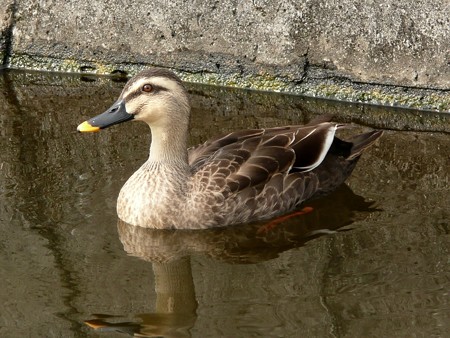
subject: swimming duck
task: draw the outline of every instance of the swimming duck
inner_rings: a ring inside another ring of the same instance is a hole
[[[297,125],[264,129],[241,130],[219,136],[187,150],[190,109],[188,94],[181,81],[174,73],[166,69],[152,68],[139,73],[128,81],[117,101],[105,112],[80,124],[76,130],[83,132],[93,132],[123,122],[133,120],[143,121],[150,126],[152,137],[149,158],[128,180],[121,189],[117,202],[118,218],[131,225],[158,229],[202,229],[270,219],[293,210],[306,200],[328,193],[338,187],[349,176],[362,152],[382,135],[382,131],[373,131],[358,135],[345,142],[334,135],[346,125],[330,122],[330,118],[318,118],[305,125]]]

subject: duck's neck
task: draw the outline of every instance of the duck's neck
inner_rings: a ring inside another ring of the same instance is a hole
[[[188,168],[187,135],[187,125],[181,124],[176,125],[171,125],[170,129],[166,128],[163,126],[152,126],[151,128],[152,138],[148,162],[153,163],[159,163],[165,165],[172,165],[180,168]]]

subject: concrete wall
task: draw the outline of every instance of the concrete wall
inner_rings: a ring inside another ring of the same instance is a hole
[[[450,2],[446,0],[425,1],[391,0],[335,0],[272,1],[264,0],[188,1],[182,0],[135,2],[122,0],[73,1],[51,0],[34,1],[14,0],[0,0],[0,42],[4,63],[7,67],[103,73],[118,71],[132,73],[142,65],[157,65],[182,70],[187,80],[272,90],[284,90],[315,95],[347,98],[364,101],[364,92],[376,95],[367,101],[388,100],[386,87],[379,96],[376,88],[362,88],[361,83],[401,86],[415,88],[411,93],[416,97],[423,96],[420,89],[450,90]]]

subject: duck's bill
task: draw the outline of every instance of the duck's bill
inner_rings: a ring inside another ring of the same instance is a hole
[[[80,124],[76,129],[80,132],[95,132],[113,125],[127,121],[128,121],[134,118],[134,115],[127,113],[124,101],[118,101],[103,113],[84,122]]]

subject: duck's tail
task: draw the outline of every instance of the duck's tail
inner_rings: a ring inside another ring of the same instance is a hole
[[[360,156],[364,150],[372,145],[378,138],[382,136],[383,132],[384,131],[373,131],[358,135],[352,138],[350,141],[352,144],[352,146],[350,150],[350,155],[345,159],[350,160],[351,160],[356,158]]]

